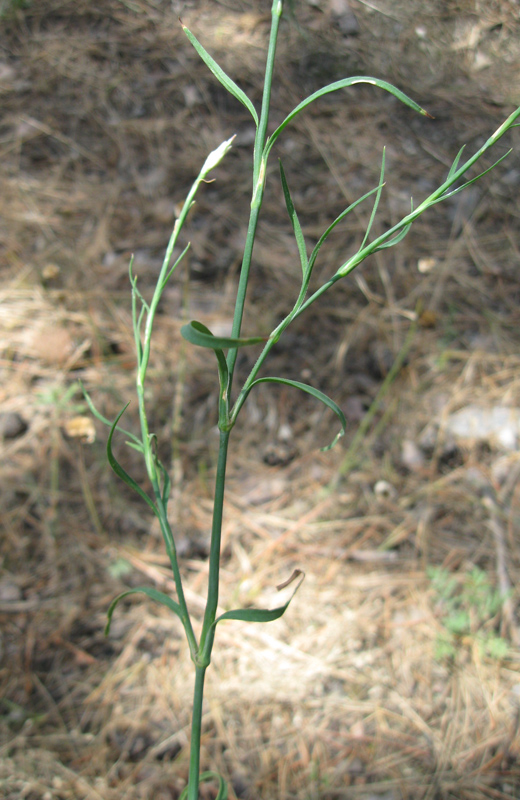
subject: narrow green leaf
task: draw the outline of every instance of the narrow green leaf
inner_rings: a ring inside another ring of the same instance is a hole
[[[137,444],[133,442],[129,441],[128,441],[124,443],[132,449],[133,449],[142,454],[144,454],[144,448],[142,444],[142,443]]]
[[[97,420],[109,427],[112,427],[112,422],[105,417],[96,409],[90,396],[80,381],[80,384],[82,391],[90,410]],[[143,445],[140,439],[132,433],[118,426],[117,425],[117,430],[127,436],[132,440],[132,444],[129,442],[128,444],[140,452],[142,452]]]
[[[247,609],[237,609],[226,612],[218,617],[213,624],[215,627],[221,620],[234,620],[263,623],[273,621],[279,618],[284,614],[299,588],[306,575],[300,570],[295,570],[290,579],[277,588],[282,589],[298,578],[298,582],[288,601],[284,605],[271,610],[251,608]]]
[[[124,598],[130,595],[138,593],[142,593],[146,595],[151,599],[169,608],[172,612],[176,614],[183,623],[182,611],[180,605],[169,596],[160,591],[150,587],[139,587],[125,591],[117,596],[111,603],[107,613],[108,620],[104,632],[107,636],[110,629],[113,613],[118,603]]]
[[[189,40],[201,58],[215,76],[224,87],[249,110],[257,126],[258,126],[258,115],[251,101],[247,96],[227,74],[222,69],[214,59],[210,55],[186,26],[183,23],[182,27]]]
[[[491,171],[509,155],[513,151],[510,149],[500,158],[491,166],[485,170],[475,177],[467,181],[452,191],[443,193],[439,199],[434,202],[439,202],[453,196],[461,191],[470,185],[474,183]]]
[[[403,228],[396,236],[380,245],[376,249],[377,251],[391,247],[403,240],[411,228],[413,223],[409,223],[403,227]]]
[[[379,190],[382,187],[378,186],[368,192],[351,204],[336,218],[321,236],[314,248],[309,259],[309,270],[311,272],[320,249],[336,225],[340,222],[356,207],[366,199]]]
[[[279,163],[282,186],[286,205],[293,229],[298,248],[303,276],[305,280],[307,273],[309,264],[306,249],[305,241],[297,213],[294,206],[286,179],[281,160],[280,159]]]
[[[161,497],[163,504],[166,509],[169,499],[170,495],[171,483],[170,477],[168,471],[162,462],[156,456],[156,462],[161,474],[163,478],[163,484],[161,493]]]
[[[452,164],[449,171],[447,176],[446,181],[449,181],[453,175],[457,170],[458,165],[461,157],[466,146],[467,145],[463,145],[459,151]]]
[[[160,291],[162,292],[169,280],[171,276],[188,251],[190,247],[190,243],[188,243],[182,252],[169,270],[162,283],[161,282]]]
[[[126,484],[140,495],[150,507],[156,516],[158,516],[158,512],[154,503],[146,493],[124,469],[118,462],[112,452],[112,439],[119,420],[124,413],[129,404],[127,404],[121,411],[112,425],[107,441],[107,455],[109,463],[116,475],[122,479]]]
[[[149,306],[140,292],[137,286],[137,276],[134,276],[133,271],[133,267],[134,257],[132,254],[129,264],[129,277],[133,293],[138,297],[141,302],[143,306],[148,312]]]
[[[334,439],[330,445],[321,448],[323,452],[332,448],[345,433],[346,429],[346,419],[342,411],[336,403],[324,393],[306,384],[296,381],[284,378],[272,377],[263,377],[257,379],[251,383],[251,388],[257,384],[264,382],[273,382],[291,386],[306,392],[320,401],[334,412],[340,421],[341,425],[341,430]]]
[[[363,249],[367,240],[375,218],[380,200],[384,183],[385,161],[386,149],[384,146],[383,151],[382,162],[380,174],[380,180],[368,226],[362,243],[360,249]]]
[[[218,364],[219,380],[221,392],[221,400],[228,389],[229,374],[227,361],[222,349],[218,346],[217,339],[206,326],[197,321],[193,321],[181,329],[181,333],[185,339],[194,344],[201,345],[200,337],[204,337],[206,343],[200,346],[210,347],[214,350]]]
[[[355,76],[337,81],[326,86],[317,91],[308,97],[297,106],[293,110],[273,133],[267,141],[264,154],[267,155],[280,134],[291,121],[299,113],[314,101],[327,94],[357,84],[367,84],[374,85],[390,93],[403,103],[409,107],[423,115],[431,118],[431,115],[405,94],[394,86],[388,82],[368,76]]]
[[[181,336],[192,344],[212,349],[216,351],[223,348],[236,348],[266,342],[269,337],[234,338],[214,336],[206,326],[197,321],[192,321],[181,328]]]

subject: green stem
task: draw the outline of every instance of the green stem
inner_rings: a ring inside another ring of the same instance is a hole
[[[266,65],[264,86],[260,118],[255,137],[254,153],[253,190],[250,215],[236,300],[232,331],[232,337],[236,338],[240,336],[253,249],[259,215],[262,204],[265,181],[266,165],[266,155],[264,151],[266,142],[272,82],[279,24],[283,8],[283,0],[273,0],[272,9],[272,21]],[[227,360],[229,377],[228,384],[228,396],[230,393],[234,370],[238,352],[236,348],[229,351]]]
[[[198,800],[199,790],[200,762],[203,694],[206,667],[197,666],[196,668],[191,732],[190,753],[189,772],[188,791],[187,800]]]
[[[221,540],[226,470],[230,431],[221,431],[216,474],[209,562],[208,593],[200,641],[198,664],[207,667],[210,662],[214,631],[214,624],[218,607]]]
[[[167,516],[166,506],[161,497],[157,487],[154,486],[154,491],[156,498],[159,515],[159,520],[161,531],[172,570],[176,589],[177,599],[182,611],[181,621],[185,631],[189,646],[192,660],[196,663],[199,648],[192,624],[183,589],[182,579],[179,567],[174,538]]]
[[[217,468],[209,565],[208,595],[200,640],[200,646],[196,662],[196,669],[191,734],[189,775],[187,800],[198,800],[202,713],[203,692],[205,673],[210,662],[215,630],[214,624],[218,606],[221,538],[225,481],[228,447],[230,431],[221,431]]]

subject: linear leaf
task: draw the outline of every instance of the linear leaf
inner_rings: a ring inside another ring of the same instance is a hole
[[[167,607],[178,616],[183,623],[182,611],[180,605],[167,595],[160,591],[150,587],[138,587],[126,591],[117,596],[111,603],[107,613],[108,619],[105,629],[105,635],[108,635],[110,629],[113,613],[118,603],[124,598],[132,594],[143,593],[153,600]]]
[[[324,451],[330,450],[345,433],[346,429],[346,419],[342,411],[336,403],[324,393],[306,384],[296,381],[284,378],[272,377],[263,377],[257,379],[251,383],[251,388],[255,385],[264,382],[273,382],[297,388],[309,394],[319,400],[325,405],[334,411],[341,424],[341,430],[334,439],[331,444],[320,449]]]
[[[208,328],[203,324],[197,321],[192,321],[181,328],[181,336],[192,344],[212,349],[216,351],[223,348],[235,348],[257,344],[267,341],[268,337],[235,338],[214,336]]]
[[[298,582],[288,601],[282,606],[272,609],[258,609],[254,608],[244,609],[237,609],[226,612],[218,617],[213,624],[215,627],[218,622],[226,619],[253,622],[259,622],[263,623],[273,621],[281,617],[285,612],[304,579],[305,575],[301,570],[295,570],[290,579],[277,588],[283,588],[297,578]]]
[[[326,94],[357,84],[367,84],[374,85],[390,93],[406,105],[424,116],[431,117],[423,108],[401,91],[391,84],[385,81],[368,76],[354,76],[354,77],[343,79],[330,84],[312,94],[304,100],[297,106],[293,110],[273,133],[267,141],[264,154],[268,154],[279,135],[294,117],[313,102]]]
[[[281,160],[280,159],[279,163],[282,186],[286,205],[293,229],[299,252],[303,276],[305,278],[307,273],[309,264],[306,249],[305,241],[297,213],[294,206],[286,179]]]
[[[182,252],[171,267],[165,277],[161,285],[160,290],[162,291],[168,282],[171,276],[188,251],[190,247],[190,243],[188,243]]]
[[[454,195],[458,193],[470,185],[474,183],[491,171],[509,155],[513,151],[510,149],[490,167],[482,172],[480,174],[469,180],[452,191],[448,192],[447,191],[435,202],[439,202]]]
[[[391,239],[377,247],[377,251],[384,249],[389,248],[393,246],[405,238],[412,226],[412,223],[410,223],[406,225],[405,224],[404,228]]]
[[[457,170],[458,165],[461,157],[466,146],[467,145],[463,145],[459,151],[452,164],[449,171],[447,176],[446,181],[450,180],[452,176]]]
[[[210,70],[224,87],[249,110],[257,126],[258,126],[258,115],[251,101],[247,96],[227,74],[222,69],[214,59],[210,55],[186,26],[181,23],[184,31],[194,48]]]
[[[171,486],[171,482],[170,477],[168,471],[159,459],[157,459],[157,463],[161,473],[163,477],[163,485],[161,493],[161,498],[164,505],[166,507],[168,503],[170,495]]]
[[[80,383],[82,391],[90,410],[97,420],[110,427],[112,427],[112,422],[101,414],[95,407],[91,398],[81,382]],[[118,426],[117,425],[117,430],[129,437],[132,441],[131,447],[141,452],[143,447],[141,440],[134,434]]]
[[[340,222],[356,207],[366,199],[379,190],[380,186],[379,185],[365,194],[350,205],[336,218],[321,236],[314,248],[309,259],[309,270],[312,270],[320,249],[336,225]]]
[[[112,447],[112,439],[119,420],[124,413],[129,404],[127,404],[121,411],[112,425],[107,441],[107,455],[109,463],[116,475],[122,479],[126,484],[140,495],[150,507],[156,516],[158,516],[157,508],[152,500],[146,493],[124,469],[118,462],[113,454]]]
[[[373,207],[365,235],[362,243],[360,249],[363,249],[367,240],[375,218],[380,200],[382,191],[384,184],[385,161],[386,149],[384,146],[383,151],[382,162],[380,176],[380,180]]]

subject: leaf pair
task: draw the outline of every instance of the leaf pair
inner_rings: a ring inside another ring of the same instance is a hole
[[[264,623],[279,619],[285,612],[304,579],[305,575],[301,570],[295,570],[290,578],[278,587],[278,589],[284,588],[296,580],[297,584],[286,603],[273,609],[264,609],[252,608],[231,610],[220,615],[212,624],[213,629],[222,620],[231,620]],[[185,626],[185,618],[180,605],[168,595],[161,591],[151,587],[144,586],[127,590],[118,595],[111,603],[107,613],[108,618],[105,629],[105,635],[109,634],[114,611],[119,602],[130,595],[137,594],[144,594],[152,600],[166,607],[176,615]]]
[[[404,104],[420,114],[432,118],[430,114],[418,104],[404,93],[388,82],[369,76],[354,76],[331,83],[313,93],[296,106],[268,138],[263,151],[263,160],[266,161],[271,149],[281,133],[296,116],[316,100],[327,94],[358,84],[366,84],[373,85],[391,94]],[[255,107],[249,98],[227,74],[205,49],[189,29],[183,24],[183,30],[198,54],[224,88],[238,100],[249,111],[258,129],[259,119]]]
[[[181,327],[181,334],[186,340],[195,345],[213,349],[218,361],[219,376],[222,390],[227,389],[228,371],[226,359],[223,352],[223,348],[236,348],[268,341],[268,337],[235,338],[214,336],[208,328],[200,322],[193,321]],[[278,383],[299,389],[314,397],[334,411],[341,424],[341,429],[330,445],[322,449],[327,450],[333,447],[346,430],[346,418],[337,404],[325,394],[311,386],[294,380],[276,377],[261,377],[251,382],[248,392],[256,385],[263,382],[268,383]]]

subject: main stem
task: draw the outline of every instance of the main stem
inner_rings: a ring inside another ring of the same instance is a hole
[[[267,132],[274,65],[279,25],[283,9],[283,0],[273,0],[272,9],[272,20],[266,65],[262,103],[260,118],[256,133],[254,149],[253,192],[250,216],[236,300],[232,331],[232,337],[239,337],[241,328],[253,249],[259,215],[262,203],[265,180],[266,160],[264,154]],[[227,360],[228,364],[229,380],[228,391],[230,395],[234,369],[238,351],[234,349],[229,351]]]
[[[197,666],[196,669],[191,730],[190,758],[187,800],[198,800],[199,790],[200,762],[203,694],[205,674],[207,667]]]
[[[209,561],[208,594],[196,664],[190,755],[189,778],[187,800],[198,800],[200,775],[200,755],[203,693],[205,673],[210,662],[215,632],[215,623],[218,605],[219,593],[220,559],[225,480],[230,430],[221,430],[218,456]],[[271,30],[267,58],[261,112],[255,140],[253,176],[253,192],[250,216],[236,300],[232,331],[232,337],[239,337],[241,328],[255,236],[263,197],[266,163],[264,151],[266,141],[273,73],[279,24],[283,9],[283,0],[273,0]],[[230,399],[237,349],[228,351],[228,367],[227,403]]]
[[[191,736],[188,793],[187,800],[198,800],[199,785],[202,707],[205,672],[210,663],[215,631],[214,625],[218,607],[221,539],[228,446],[230,431],[221,431],[217,466],[209,563],[208,593],[196,666]]]

